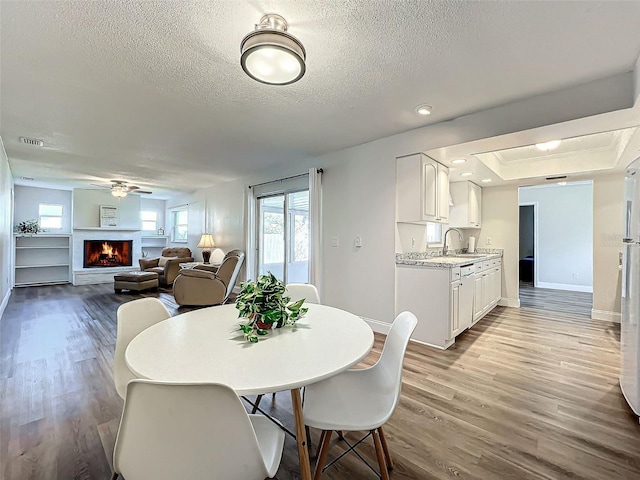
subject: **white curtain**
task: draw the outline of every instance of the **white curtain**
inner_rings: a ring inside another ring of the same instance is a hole
[[[322,299],[322,253],[323,249],[322,240],[322,169],[312,168],[309,171],[309,206],[310,240],[309,277],[309,282],[317,287]]]
[[[245,192],[245,266],[246,280],[255,279],[256,267],[256,236],[255,232],[256,224],[256,203],[253,189],[250,187],[246,187]]]

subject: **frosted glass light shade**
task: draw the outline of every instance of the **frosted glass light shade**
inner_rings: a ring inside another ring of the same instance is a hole
[[[256,25],[256,30],[246,35],[241,43],[241,65],[246,74],[259,82],[271,85],[286,85],[296,82],[305,74],[306,68],[305,62],[306,58],[306,52],[301,42],[295,37],[286,32],[287,24],[283,18],[275,14],[269,14],[262,17],[260,23]]]

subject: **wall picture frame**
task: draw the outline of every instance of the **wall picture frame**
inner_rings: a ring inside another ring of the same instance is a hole
[[[118,213],[118,207],[109,205],[100,205],[100,228],[110,228],[117,227],[119,218]]]

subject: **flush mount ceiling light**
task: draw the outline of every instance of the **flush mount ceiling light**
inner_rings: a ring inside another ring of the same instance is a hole
[[[471,172],[463,172],[459,175],[462,176],[471,176],[474,174]]]
[[[490,178],[484,178],[486,179],[482,179],[481,182],[484,183],[489,183],[493,180]]]
[[[423,104],[415,107],[415,112],[421,115],[430,115],[432,112],[433,108],[431,105]]]
[[[553,140],[547,142],[534,144],[536,145],[535,146],[538,150],[543,151],[550,151],[555,149],[558,148],[561,143],[561,140]]]
[[[255,25],[255,30],[245,36],[241,43],[241,65],[246,74],[255,80],[270,85],[286,85],[296,82],[305,74],[306,68],[305,64],[306,54],[304,47],[298,39],[286,32],[288,27],[286,20],[282,16],[275,14],[266,14],[261,18],[259,23]]]
[[[466,159],[462,158],[460,159],[456,159],[451,161],[452,164],[461,164],[466,162]]]

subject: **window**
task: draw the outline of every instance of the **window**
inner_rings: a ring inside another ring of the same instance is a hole
[[[61,230],[62,228],[63,205],[40,203],[39,206],[39,211],[40,225],[42,229]]]
[[[142,231],[149,231],[156,232],[157,222],[157,211],[141,211]]]
[[[186,209],[174,210],[171,213],[172,225],[171,240],[172,242],[183,243],[187,243],[188,233],[188,210]]]
[[[438,223],[427,222],[427,226],[425,236],[425,241],[428,246],[439,246],[443,244],[442,237],[442,224]]]

